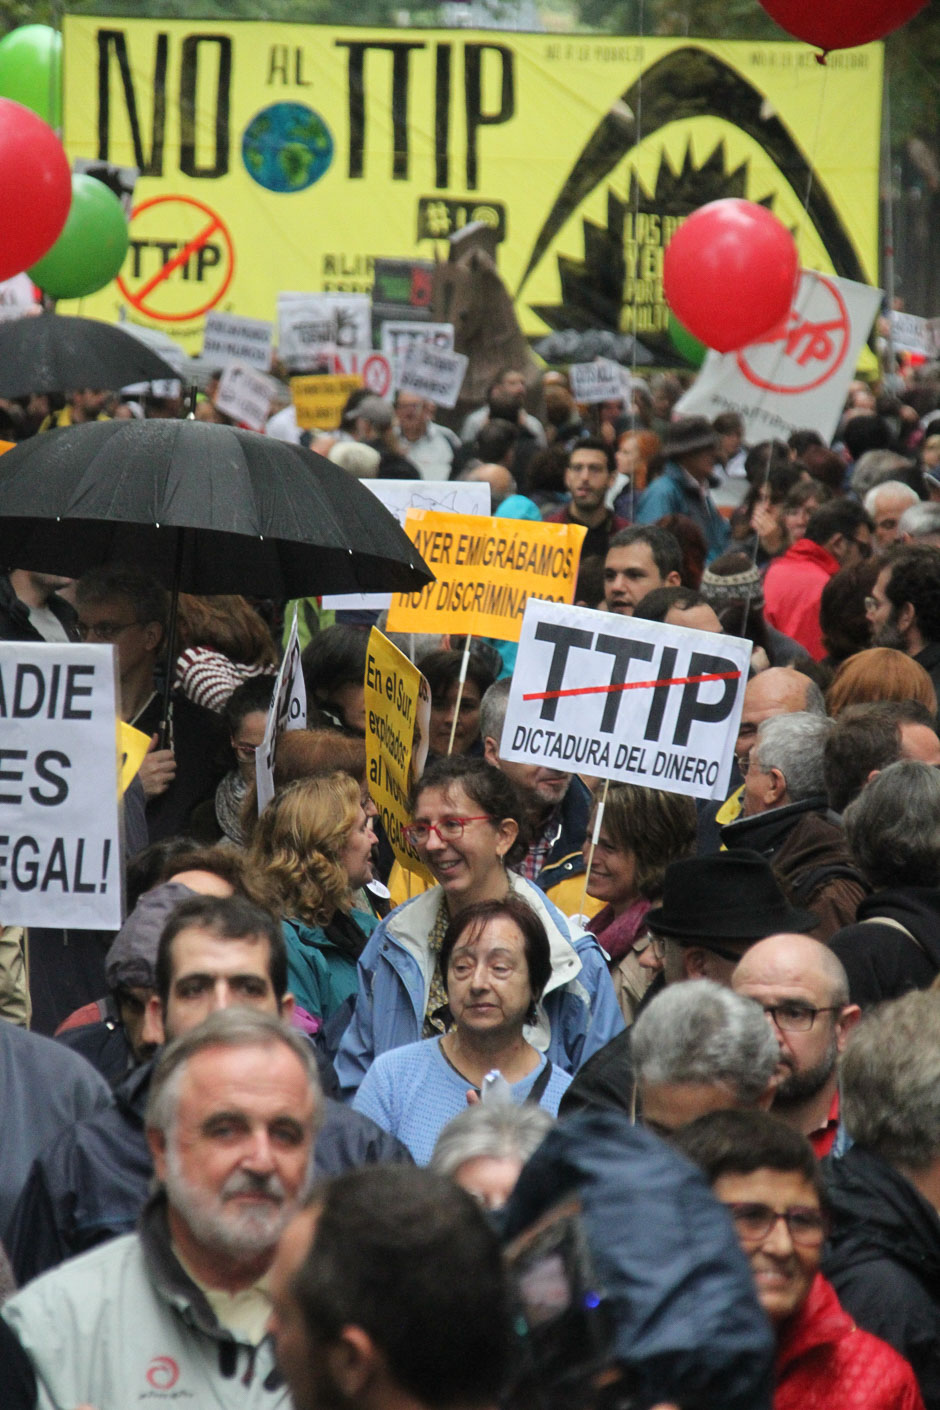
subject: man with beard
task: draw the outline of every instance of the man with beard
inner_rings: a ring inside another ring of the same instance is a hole
[[[786,933],[771,936],[750,947],[735,970],[731,980],[734,990],[761,1003],[780,1044],[781,1081],[777,1088],[771,1110],[773,1115],[809,1138],[817,1157],[841,1153],[840,1100],[837,1061],[862,1013],[857,1005],[849,1003],[849,986],[844,968],[828,947],[802,934]]]
[[[872,634],[872,645],[903,651],[925,668],[940,697],[940,550],[928,544],[911,544],[891,550],[885,557],[884,565],[866,602],[866,611]]]
[[[284,1026],[276,1016],[244,1009],[219,1012],[166,1048],[152,1079],[145,1122],[157,1183],[135,1233],[109,1243],[36,1280],[4,1306],[0,1361],[14,1367],[15,1400],[4,1397],[6,1410],[40,1407],[70,1410],[81,1402],[100,1407],[136,1404],[156,1391],[200,1405],[221,1404],[252,1410],[272,1410],[288,1403],[288,1390],[280,1385],[266,1328],[271,1309],[267,1278],[280,1235],[304,1199],[311,1176],[314,1134],[321,1103],[315,1058],[305,1039]]]

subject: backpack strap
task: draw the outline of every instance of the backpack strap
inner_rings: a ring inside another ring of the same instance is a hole
[[[902,932],[914,943],[921,952],[931,958],[922,942],[905,926],[895,919],[884,916],[867,917],[857,924],[876,924],[886,926]]]
[[[545,1065],[539,1074],[525,1100],[525,1104],[538,1105],[549,1083],[553,1069],[551,1061],[546,1058]]]

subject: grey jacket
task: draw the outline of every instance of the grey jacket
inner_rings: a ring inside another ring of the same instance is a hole
[[[33,1281],[3,1306],[2,1315],[28,1357],[36,1379],[38,1410],[70,1410],[84,1402],[104,1410],[131,1410],[164,1402],[185,1404],[204,1410],[278,1410],[289,1405],[289,1394],[276,1368],[270,1336],[254,1347],[240,1341],[219,1324],[200,1289],[188,1277],[173,1254],[168,1230],[165,1195],[158,1194],[147,1204],[137,1233],[114,1240]]]

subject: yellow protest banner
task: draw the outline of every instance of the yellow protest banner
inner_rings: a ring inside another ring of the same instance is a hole
[[[123,721],[118,721],[118,753],[121,760],[120,791],[122,795],[135,777],[150,746],[150,736]]]
[[[295,408],[298,425],[303,429],[335,429],[340,426],[342,410],[350,393],[362,386],[362,378],[358,375],[311,375],[290,378],[291,397]]]
[[[110,321],[120,316],[167,331],[197,353],[208,308],[272,320],[280,291],[371,292],[376,257],[433,260],[442,240],[470,222],[484,221],[495,233],[498,269],[525,335],[599,325],[637,334],[651,352],[668,351],[667,310],[662,297],[662,259],[669,237],[690,211],[712,199],[737,195],[768,204],[796,236],[802,267],[877,284],[878,173],[883,54],[880,44],[836,52],[820,67],[809,45],[659,37],[362,27],[66,15],[64,19],[64,138],[68,154],[139,168],[128,254],[119,281],[84,299],[81,312]],[[62,301],[62,312],[78,312],[76,301]]]
[[[585,528],[579,526],[409,509],[403,526],[437,579],[417,594],[393,594],[386,624],[389,631],[466,633],[517,642],[528,597],[572,604]]]
[[[404,836],[403,828],[410,820],[408,799],[412,785],[421,772],[427,755],[430,711],[430,689],[423,675],[377,628],[370,631],[364,680],[364,700],[366,720],[366,748],[369,793],[379,811],[384,829],[398,861],[407,871],[417,873],[430,885],[435,881]]]

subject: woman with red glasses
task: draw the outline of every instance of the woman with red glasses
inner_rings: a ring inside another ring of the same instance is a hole
[[[360,959],[358,994],[353,1018],[343,1038],[335,1063],[340,1085],[346,1094],[354,1092],[377,1054],[449,1031],[454,1026],[438,957],[449,922],[473,904],[504,900],[511,892],[528,902],[543,923],[550,943],[551,974],[526,1037],[562,1071],[570,1072],[623,1028],[622,1021],[602,951],[593,937],[573,928],[537,885],[512,870],[527,856],[525,805],[514,783],[498,769],[480,759],[452,756],[432,763],[414,789],[408,840],[437,883],[431,889],[397,907],[380,923]]]

